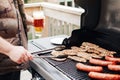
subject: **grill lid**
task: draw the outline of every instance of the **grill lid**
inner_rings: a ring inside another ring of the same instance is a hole
[[[82,15],[81,22],[82,20],[81,29],[77,30],[74,30],[72,33],[71,37],[64,39],[63,44],[64,45],[68,47],[75,46],[80,46],[82,42],[86,42],[85,41],[94,43],[101,46],[101,47],[105,48],[109,50],[114,50],[119,52],[120,50],[119,48],[120,44],[120,35],[119,37],[120,33],[120,7],[119,3],[120,5],[120,0],[76,0],[80,7],[81,6],[87,11]]]

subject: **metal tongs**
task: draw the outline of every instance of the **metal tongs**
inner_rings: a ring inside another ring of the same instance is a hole
[[[44,53],[51,52],[52,50],[61,51],[61,50],[64,50],[66,48],[64,45],[59,45],[60,46],[54,47],[54,48],[50,48],[50,49],[44,49],[43,51],[42,46],[37,43],[33,41],[31,41],[31,43],[42,51],[37,51],[40,52],[38,54],[41,53],[42,54],[42,53],[44,54]],[[35,54],[37,54],[36,52]],[[34,54],[34,53],[33,53]]]
[[[67,58],[68,56],[69,55],[64,55],[54,56],[51,55],[47,56],[35,56],[32,58]]]
[[[66,47],[64,45],[60,45],[56,47],[48,49],[43,50],[42,49],[43,47],[35,42],[33,41],[31,41],[32,44],[40,49],[41,49],[41,51],[40,51],[33,53],[32,54],[35,56],[32,58],[67,58],[69,56],[67,55],[61,55],[57,56],[47,55],[43,56],[45,55],[42,55],[52,51],[53,50],[60,51],[65,49]],[[37,55],[38,53],[39,55],[40,56]],[[35,54],[36,55],[34,55],[34,54]]]
[[[65,49],[65,46],[58,46],[58,47],[47,49],[39,51],[32,53],[33,54],[37,54],[41,55],[48,54],[48,53],[54,51],[52,50],[60,51]]]

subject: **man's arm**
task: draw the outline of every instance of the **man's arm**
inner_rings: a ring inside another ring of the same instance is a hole
[[[10,59],[19,64],[20,64],[29,60],[32,60],[34,58],[32,56],[24,47],[20,46],[15,46],[11,44],[1,37],[0,38],[0,53],[2,53],[8,56],[9,56]]]

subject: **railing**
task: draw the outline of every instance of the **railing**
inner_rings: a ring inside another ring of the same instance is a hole
[[[49,3],[43,2],[44,3],[39,3],[25,4],[25,9],[28,14],[32,15],[34,11],[36,11],[43,10],[45,14],[45,26],[42,36],[44,37],[49,36],[53,36],[62,34],[71,35],[71,32],[75,29],[79,29],[80,27],[81,18],[81,14],[84,13],[84,9],[80,8],[76,8],[64,6],[56,4]],[[33,37],[34,39],[34,32],[32,32]]]

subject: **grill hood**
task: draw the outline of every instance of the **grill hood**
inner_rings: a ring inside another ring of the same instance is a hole
[[[72,33],[71,37],[67,38],[63,41],[63,44],[68,47],[75,46],[80,46],[82,42],[86,42],[85,41],[94,43],[101,46],[101,47],[105,48],[109,50],[114,50],[119,52],[120,50],[119,48],[120,44],[120,13],[120,0],[75,0],[78,5],[85,9],[85,13],[82,15],[81,19],[82,23],[81,24],[81,28],[78,30],[74,30]]]

